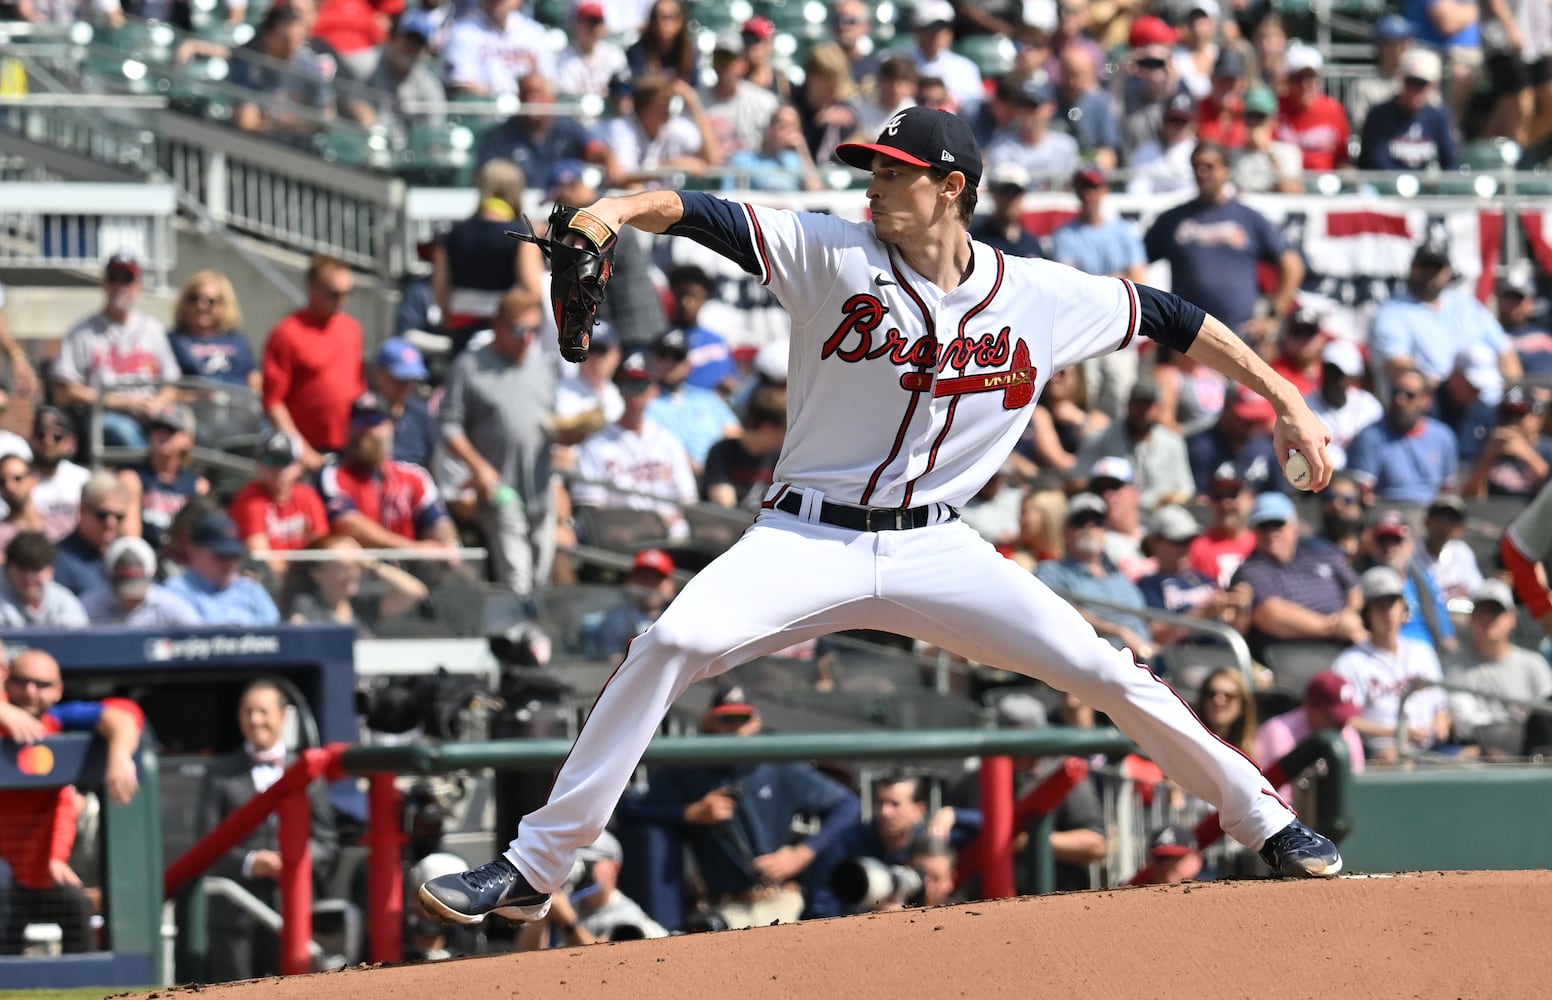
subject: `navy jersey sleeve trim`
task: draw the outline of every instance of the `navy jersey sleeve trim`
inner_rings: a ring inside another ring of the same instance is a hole
[[[768,282],[769,272],[763,261],[763,248],[757,245],[757,225],[751,211],[741,204],[727,201],[702,192],[678,192],[684,209],[681,219],[666,230],[668,235],[686,237],[735,263],[743,270]]]
[[[1183,353],[1189,350],[1201,328],[1207,313],[1198,306],[1174,294],[1140,284],[1134,286],[1141,315],[1141,333],[1156,342]]]

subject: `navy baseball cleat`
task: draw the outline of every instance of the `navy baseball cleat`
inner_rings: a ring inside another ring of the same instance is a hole
[[[1342,867],[1342,859],[1334,843],[1295,819],[1284,829],[1268,838],[1258,854],[1277,877],[1329,877],[1338,874]]]
[[[429,913],[451,922],[467,925],[478,925],[487,915],[494,914],[514,921],[529,922],[544,920],[550,908],[550,895],[533,889],[511,863],[499,856],[493,861],[472,870],[438,877],[425,882],[418,891],[418,898]]]

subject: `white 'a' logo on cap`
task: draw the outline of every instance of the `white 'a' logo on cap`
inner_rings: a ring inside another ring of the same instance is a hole
[[[884,129],[885,133],[892,136],[896,135],[901,124],[906,116],[905,112],[901,112],[892,118],[886,125]]]

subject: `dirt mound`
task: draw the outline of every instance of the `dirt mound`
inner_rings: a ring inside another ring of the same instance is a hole
[[[707,997],[753,1000],[805,998],[1067,997],[1228,998],[1438,997],[1504,1000],[1552,995],[1544,964],[1548,930],[1552,925],[1552,871],[1354,876],[1319,882],[1230,882],[1078,893],[531,954],[481,957],[436,964],[368,969],[204,988],[199,1000],[390,1000],[397,997],[484,1000],[626,997],[643,1000]],[[182,996],[179,990],[151,994],[163,1000]]]

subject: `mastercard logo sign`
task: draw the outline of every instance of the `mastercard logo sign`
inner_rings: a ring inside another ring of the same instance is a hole
[[[49,747],[42,745],[30,745],[22,748],[17,754],[16,765],[21,774],[32,776],[42,776],[51,773],[55,765],[55,757],[53,752]]]

